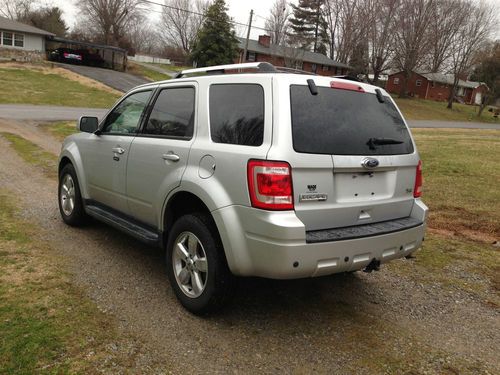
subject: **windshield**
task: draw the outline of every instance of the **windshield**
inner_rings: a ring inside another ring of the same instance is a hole
[[[396,108],[388,98],[381,104],[375,94],[366,93],[322,87],[318,87],[318,95],[312,95],[307,85],[292,85],[290,90],[291,94],[291,105],[293,144],[295,151],[305,153],[348,155],[384,155],[407,154],[414,152],[412,143],[408,130]]]

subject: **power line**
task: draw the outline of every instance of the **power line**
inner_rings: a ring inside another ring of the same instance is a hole
[[[204,16],[204,14],[202,13],[189,10],[176,7],[164,4],[159,3],[149,0],[142,0],[143,3],[146,3],[158,6],[183,12],[193,14],[200,16]],[[228,21],[235,25],[247,27],[251,26],[250,25],[245,23],[239,22],[232,20]],[[252,28],[261,30],[269,32],[272,32],[272,30],[257,26],[251,25]],[[141,10],[145,10],[158,13],[162,13],[163,12],[157,10],[151,9],[146,9],[140,8]],[[257,17],[264,18],[260,16],[259,16]]]

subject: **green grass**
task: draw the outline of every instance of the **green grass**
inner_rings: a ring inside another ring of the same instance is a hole
[[[481,117],[477,117],[479,107],[472,105],[467,105],[454,102],[452,110],[446,108],[447,103],[413,98],[405,99],[394,97],[394,99],[407,120],[425,120],[448,121],[459,121],[482,122],[498,123],[500,126],[500,120],[494,118],[492,113],[484,110]]]
[[[8,140],[12,147],[26,162],[39,168],[49,177],[53,177],[57,176],[57,158],[55,155],[44,150],[37,145],[19,136],[9,133],[0,133],[1,136]]]
[[[128,72],[137,75],[142,76],[152,81],[160,81],[169,80],[171,76],[156,71],[148,68],[142,65],[131,63],[129,63],[128,68]]]
[[[424,166],[424,201],[430,206],[430,226],[434,228],[459,232],[472,231],[484,234],[491,237],[500,238],[500,171],[497,161],[500,150],[500,130],[480,130],[464,129],[460,130],[432,129],[414,129],[413,131]]]
[[[48,123],[42,125],[42,129],[46,131],[57,139],[61,141],[61,142],[68,136],[78,132],[76,125],[74,121],[62,121],[58,122]]]
[[[99,310],[79,289],[69,282],[68,277],[62,269],[61,261],[45,243],[35,238],[34,226],[20,218],[11,198],[14,194],[1,190],[0,195],[0,374],[22,374],[45,373],[56,374],[109,372],[117,371],[113,364],[118,362],[123,369],[133,364],[134,357],[123,351],[114,351],[108,347],[111,343],[119,347],[125,338],[119,337],[113,320]]]
[[[170,65],[164,64],[154,63],[151,65],[155,65],[160,67],[166,70],[177,72],[183,71],[184,70],[191,69],[194,67],[190,66],[180,66]]]
[[[117,95],[95,88],[89,87],[56,74],[46,74],[39,70],[26,68],[10,68],[6,69],[0,67],[1,86],[0,95],[0,104],[28,104],[104,108],[109,108],[118,99]]]

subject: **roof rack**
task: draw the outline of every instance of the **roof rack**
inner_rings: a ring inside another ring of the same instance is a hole
[[[287,67],[275,67],[276,70],[280,72],[288,73],[301,74],[313,75],[317,75],[317,74],[313,72],[309,72],[304,70]]]
[[[259,72],[269,73],[273,72],[274,73],[279,71],[271,64],[266,62],[255,62],[253,63],[231,64],[206,67],[190,69],[181,71],[176,75],[172,78],[181,78],[187,75],[192,74],[202,73],[213,74],[223,74],[227,70],[250,69],[255,69]]]

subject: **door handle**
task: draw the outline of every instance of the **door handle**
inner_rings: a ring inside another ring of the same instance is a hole
[[[176,162],[180,160],[180,156],[172,152],[169,153],[163,154],[162,157],[165,160]]]
[[[112,152],[115,154],[120,154],[120,155],[124,153],[125,151],[126,150],[121,147],[114,147],[116,148],[112,148]]]

